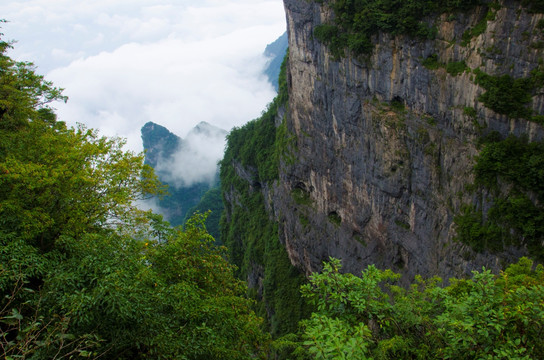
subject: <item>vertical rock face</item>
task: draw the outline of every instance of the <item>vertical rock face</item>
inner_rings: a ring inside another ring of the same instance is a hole
[[[512,258],[524,254],[524,249],[511,249],[499,255],[475,254],[467,247],[454,241],[455,232],[454,217],[464,203],[476,201],[464,188],[472,181],[473,158],[477,153],[476,141],[482,133],[496,130],[503,134],[527,134],[531,140],[541,140],[544,134],[541,125],[521,119],[512,119],[486,108],[477,98],[485,91],[476,84],[470,71],[454,76],[443,67],[429,69],[422,65],[423,60],[435,54],[440,63],[464,61],[470,69],[478,68],[491,75],[508,74],[515,78],[525,77],[542,62],[542,49],[529,45],[542,39],[542,32],[534,30],[543,14],[530,14],[516,1],[501,1],[494,20],[488,21],[486,31],[470,40],[465,46],[461,45],[462,34],[485,17],[487,9],[481,6],[468,14],[457,14],[454,21],[443,15],[437,23],[438,34],[435,40],[423,40],[402,36],[392,37],[384,33],[373,39],[377,47],[367,59],[359,59],[348,55],[341,59],[334,59],[327,48],[312,37],[315,26],[331,20],[333,15],[326,5],[304,0],[284,0],[287,17],[290,53],[288,68],[289,106],[286,117],[287,127],[296,139],[293,151],[294,162],[282,165],[280,179],[271,195],[282,238],[292,263],[302,267],[307,272],[316,271],[329,256],[341,258],[347,271],[358,272],[371,263],[396,270],[411,278],[414,274],[450,276],[459,275],[484,265],[495,269],[502,258]],[[534,95],[531,106],[536,113],[544,112],[544,93]],[[477,114],[467,113],[466,108],[473,108]]]

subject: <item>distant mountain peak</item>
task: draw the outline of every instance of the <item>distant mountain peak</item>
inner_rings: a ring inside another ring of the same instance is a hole
[[[187,136],[194,135],[200,135],[213,136],[226,135],[228,132],[225,130],[210,124],[204,121],[203,121],[198,124],[189,132]]]
[[[170,131],[165,127],[161,125],[155,123],[151,121],[148,121],[142,128],[142,132],[147,131],[145,132],[160,131],[165,131],[170,133]]]
[[[144,149],[146,149],[145,162],[151,166],[156,167],[160,157],[168,157],[175,153],[178,148],[182,145],[183,140],[179,137],[171,132],[164,126],[151,122],[147,122],[141,129],[141,135]]]
[[[171,132],[165,127],[161,125],[157,124],[153,122],[147,122],[141,129],[142,139],[144,143],[144,148],[153,147],[158,142],[163,142],[165,138],[175,138],[180,139],[179,137]],[[148,144],[145,143],[148,142]]]
[[[182,225],[188,210],[197,205],[203,196],[210,188],[217,186],[218,176],[217,163],[221,156],[224,148],[224,142],[227,131],[203,121],[196,125],[183,139],[171,132],[165,127],[152,122],[146,123],[141,129],[142,138],[145,151],[145,162],[153,167],[161,182],[169,185],[169,196],[159,200],[156,210],[161,212],[172,225]]]

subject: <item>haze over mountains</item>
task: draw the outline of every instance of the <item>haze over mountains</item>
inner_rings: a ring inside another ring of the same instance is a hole
[[[163,126],[150,122],[141,128],[143,145],[146,152],[146,163],[154,168],[161,181],[169,186],[169,195],[155,203],[147,204],[161,214],[174,226],[182,224],[189,209],[197,205],[203,195],[210,189],[218,185],[218,175],[217,162],[221,157],[227,132],[204,122],[199,124],[189,132],[184,139],[172,133]]]
[[[206,183],[213,184],[217,179],[217,161],[222,157],[227,131],[202,121],[196,126],[182,139],[160,125],[149,122],[142,129],[142,136],[144,147],[147,151],[146,159],[164,181],[176,187],[188,187],[198,183]]]
[[[262,75],[262,68],[267,63],[262,53],[265,46],[285,31],[285,16],[281,0],[230,0],[224,1],[202,0],[163,1],[145,0],[134,2],[124,0],[104,1],[86,1],[0,0],[0,13],[7,22],[1,25],[7,41],[15,40],[17,45],[9,52],[17,61],[32,61],[46,78],[65,90],[70,101],[55,104],[59,118],[73,126],[81,122],[90,128],[99,129],[102,135],[126,138],[126,149],[141,152],[140,128],[149,121],[160,124],[182,136],[199,123],[205,121],[227,130],[259,115],[262,110],[273,98],[274,90]]]
[[[183,139],[163,126],[149,121],[142,127],[141,132],[146,162],[154,168],[161,181],[169,186],[169,195],[161,200],[156,200],[146,205],[161,213],[174,226],[183,224],[187,217],[191,215],[194,210],[206,211],[211,209],[220,212],[222,204],[218,187],[219,181],[218,162],[223,156],[227,131],[206,122],[201,122],[188,132]],[[264,55],[269,59],[263,71],[269,81],[277,89],[281,63],[287,50],[287,34],[285,33],[265,48]],[[208,226],[217,240],[220,235],[212,230],[218,227],[219,215],[214,213],[211,217]],[[206,192],[217,188],[205,197],[205,207],[197,207]]]

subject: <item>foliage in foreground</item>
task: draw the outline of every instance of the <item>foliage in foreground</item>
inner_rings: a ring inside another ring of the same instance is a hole
[[[14,62],[6,54],[9,44],[0,41],[0,357],[6,359],[68,359],[85,358],[118,359],[241,359],[263,358],[268,337],[261,332],[261,320],[250,309],[253,303],[247,299],[245,285],[234,277],[234,268],[225,261],[225,249],[216,246],[204,227],[205,215],[196,215],[184,228],[173,229],[158,216],[135,209],[134,201],[161,191],[161,187],[151,169],[143,164],[143,156],[123,151],[123,140],[100,137],[96,132],[82,127],[73,130],[57,120],[50,103],[55,100],[65,100],[60,91],[35,73],[31,64]]]
[[[535,270],[532,261],[522,257],[517,264],[513,264],[497,276],[484,269],[480,272],[473,272],[473,278],[465,280],[451,279],[448,287],[439,287],[441,280],[436,278],[425,281],[420,278],[407,290],[391,284],[399,275],[370,266],[358,277],[351,274],[342,274],[340,260],[334,259],[324,265],[323,273],[311,275],[310,284],[303,286],[303,295],[318,308],[310,319],[303,322],[303,346],[313,359],[542,359],[544,355],[544,344],[541,340],[544,335],[544,266],[538,265]]]

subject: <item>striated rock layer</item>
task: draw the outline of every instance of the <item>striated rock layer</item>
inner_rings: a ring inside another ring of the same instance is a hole
[[[485,17],[488,8],[480,7],[465,15],[458,13],[453,21],[444,14],[437,23],[438,34],[435,40],[424,40],[383,34],[375,38],[376,47],[368,59],[355,58],[349,54],[343,59],[334,59],[327,47],[312,37],[315,26],[330,21],[333,14],[326,5],[304,0],[284,0],[287,18],[290,51],[288,69],[289,105],[285,118],[288,129],[296,137],[291,150],[294,161],[282,163],[279,181],[268,195],[274,215],[280,225],[280,237],[288,252],[291,262],[309,272],[319,270],[323,261],[330,256],[342,259],[345,270],[357,273],[369,264],[400,271],[408,280],[416,274],[428,275],[459,276],[482,266],[498,269],[502,259],[510,260],[525,253],[523,249],[511,249],[501,254],[474,253],[466,246],[454,241],[455,227],[453,220],[463,204],[478,200],[464,189],[472,180],[473,158],[478,152],[475,142],[483,134],[495,129],[502,134],[527,134],[530,140],[542,139],[544,132],[540,125],[521,119],[511,119],[486,108],[477,98],[485,90],[474,83],[474,74],[469,71],[456,76],[449,74],[443,67],[432,70],[422,65],[423,60],[436,53],[441,63],[464,61],[469,68],[481,70],[491,75],[508,74],[515,78],[527,76],[542,60],[542,48],[529,46],[543,37],[536,27],[543,14],[530,14],[516,1],[501,1],[494,20],[488,22],[486,31],[470,40],[465,46],[461,45],[462,34]],[[542,91],[533,97],[532,106],[536,113],[544,113],[544,95]],[[476,116],[467,114],[466,107],[476,109]]]

